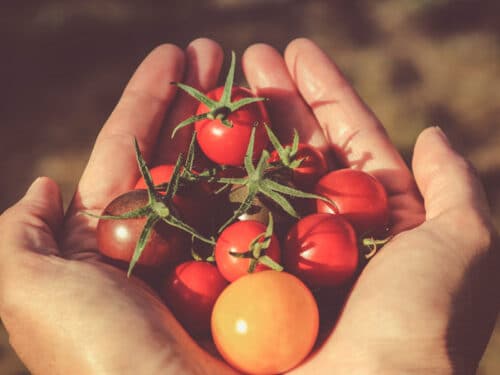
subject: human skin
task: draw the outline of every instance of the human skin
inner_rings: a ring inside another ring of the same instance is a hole
[[[488,341],[499,308],[498,285],[499,258],[495,233],[482,187],[473,169],[450,145],[443,133],[434,127],[424,130],[417,139],[410,171],[374,115],[363,103],[332,61],[309,39],[296,39],[289,44],[283,56],[268,45],[258,44],[248,48],[242,58],[243,69],[250,87],[260,96],[266,96],[273,126],[283,141],[290,141],[294,126],[303,139],[327,151],[333,150],[346,166],[364,170],[376,176],[388,191],[394,237],[368,264],[352,288],[336,326],[319,349],[291,373],[298,374],[336,373],[357,374],[473,374]],[[136,278],[128,279],[123,271],[103,262],[96,248],[95,232],[96,220],[78,213],[83,210],[99,213],[113,197],[132,188],[139,176],[132,144],[133,136],[137,138],[148,163],[173,162],[190,138],[190,128],[182,129],[173,142],[170,137],[171,129],[195,110],[196,103],[168,82],[182,81],[206,92],[215,86],[223,58],[221,47],[209,39],[197,39],[184,50],[172,45],[162,45],[150,53],[136,71],[112,114],[101,130],[68,210],[64,213],[59,188],[50,178],[38,178],[22,199],[0,215],[0,314],[14,349],[33,374],[231,374],[235,371],[206,352],[186,334],[153,290]]]

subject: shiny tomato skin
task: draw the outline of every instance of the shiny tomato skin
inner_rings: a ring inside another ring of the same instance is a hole
[[[162,295],[166,303],[176,318],[191,335],[196,336],[203,336],[209,334],[210,330],[210,322],[212,310],[217,298],[228,284],[228,283],[222,276],[215,265],[204,261],[188,261],[180,264],[170,273],[164,283],[162,291]]]
[[[302,160],[302,161],[299,167],[293,169],[292,174],[292,181],[297,188],[307,191],[311,191],[314,186],[319,179],[321,177],[327,173],[328,169],[326,160],[323,154],[320,150],[309,144],[299,143],[297,153],[295,157],[296,160]],[[271,154],[269,161],[272,163],[281,160],[278,153],[275,149]]]
[[[251,259],[245,258],[239,258],[230,254],[230,252],[240,253],[244,253],[249,250],[251,242],[258,236],[266,231],[266,225],[256,220],[246,220],[236,222],[224,229],[218,238],[215,247],[214,253],[217,266],[222,275],[231,282],[247,274],[250,264]],[[281,259],[279,241],[273,233],[268,249],[260,255],[267,255],[276,262],[279,263]],[[259,272],[270,269],[265,264],[258,263],[253,272]]]
[[[312,349],[318,334],[319,320],[318,307],[310,290],[296,277],[286,272],[269,270],[245,275],[229,285],[221,294],[217,300],[213,310],[211,324],[214,342],[219,352],[228,363],[238,370],[248,374],[281,374],[293,368],[302,362]]]
[[[328,173],[319,180],[315,188],[315,193],[327,197],[335,203],[336,207],[320,200],[316,200],[316,212],[323,213],[340,214],[348,220],[354,227],[358,236],[371,235],[383,235],[386,231],[389,224],[389,208],[387,194],[382,184],[373,176],[363,171],[351,169],[340,169]]]
[[[113,259],[129,262],[132,258],[138,240],[146,221],[145,217],[130,219],[99,219],[96,231],[99,251],[106,256]],[[160,266],[166,263],[172,263],[181,260],[188,248],[189,240],[188,235],[180,230],[169,225],[162,221],[158,221],[154,227],[147,243],[137,263],[148,266]],[[147,190],[132,190],[117,197],[109,203],[101,215],[120,215],[148,204]]]
[[[226,118],[232,123],[232,127],[227,127],[219,119],[204,119],[195,123],[195,129],[197,133],[197,141],[204,154],[211,160],[216,163],[222,165],[241,166],[243,162],[250,138],[252,128],[256,127],[255,137],[254,154],[254,158],[258,158],[268,142],[267,134],[265,130],[264,123],[270,125],[268,114],[263,102],[256,102],[242,107],[234,112],[230,113]],[[249,90],[242,87],[235,86],[232,90],[231,97],[232,102],[245,98],[254,96]],[[206,94],[211,99],[219,100],[222,96],[223,88],[219,87]],[[201,114],[209,112],[208,107],[201,102],[196,113]]]
[[[285,269],[299,278],[311,287],[334,287],[342,285],[351,280],[358,266],[359,257],[356,234],[351,224],[340,215],[322,214],[312,214],[301,219],[291,228],[285,240],[283,256]]]

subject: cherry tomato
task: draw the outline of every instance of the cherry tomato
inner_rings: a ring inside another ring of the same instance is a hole
[[[302,161],[299,167],[293,169],[291,178],[294,185],[298,188],[305,191],[311,191],[314,186],[320,177],[327,173],[328,169],[326,160],[322,152],[313,146],[307,144],[299,143],[297,152],[294,160],[302,160]],[[279,161],[280,157],[277,151],[275,149],[271,154],[269,161],[271,163]]]
[[[237,110],[227,114],[227,119],[232,123],[232,127],[225,126],[219,119],[204,119],[195,123],[195,127],[197,134],[197,141],[204,154],[211,160],[219,164],[237,166],[242,165],[251,135],[252,128],[256,127],[254,153],[255,158],[259,157],[262,151],[266,146],[268,141],[267,134],[265,130],[264,123],[269,124],[269,118],[263,102],[256,102],[244,106]],[[231,92],[231,99],[233,102],[247,97],[255,96],[246,88],[235,86]],[[223,92],[223,87],[218,87],[205,95],[211,99],[219,100]],[[201,102],[196,112],[198,115],[209,111],[208,107]]]
[[[162,294],[165,301],[177,319],[191,335],[207,335],[210,331],[210,320],[213,307],[217,298],[227,285],[228,283],[222,276],[215,265],[202,261],[189,261],[180,264],[172,271],[165,281]]]
[[[243,276],[231,284],[221,293],[214,306],[211,323],[212,333],[216,347],[224,359],[235,368],[245,373],[254,374],[275,374],[282,373],[298,365],[310,352],[318,335],[319,317],[317,304],[310,290],[296,277],[288,273],[269,270]]]
[[[318,182],[315,188],[315,193],[326,197],[335,203],[336,208],[322,200],[316,200],[317,212],[322,213],[340,214],[346,218],[354,227],[359,236],[370,234],[379,235],[384,233],[387,229],[389,222],[389,209],[387,195],[383,185],[373,176],[363,171],[350,169],[340,169],[331,172],[322,177]]]
[[[357,268],[359,258],[356,234],[351,224],[340,215],[322,214],[312,214],[301,219],[292,227],[285,240],[283,253],[285,269],[298,277],[311,287],[330,287],[342,285],[351,279]]]
[[[163,184],[169,182],[172,176],[175,166],[168,164],[162,164],[164,165],[159,165],[150,169],[150,173],[154,184],[157,185]],[[137,189],[147,189],[147,186],[143,177],[140,177],[136,184],[134,188]]]
[[[217,266],[222,275],[231,282],[247,274],[251,263],[252,258],[241,258],[230,254],[233,253],[247,253],[251,251],[250,246],[253,240],[258,236],[263,234],[266,230],[266,225],[258,221],[252,220],[238,221],[232,224],[222,231],[216,242],[214,253]],[[277,263],[280,263],[280,251],[279,242],[275,235],[273,234],[268,248],[262,251],[260,255],[266,255]],[[253,272],[257,272],[270,269],[265,265],[258,262]]]
[[[132,258],[137,242],[146,222],[146,217],[130,219],[99,219],[97,227],[97,241],[100,252],[108,257],[129,262]],[[189,237],[186,233],[159,220],[153,228],[148,241],[137,263],[152,266],[159,266],[163,264],[179,261],[188,249]],[[102,215],[121,215],[132,210],[145,206],[148,202],[147,190],[134,190],[125,193],[112,200],[103,211]]]

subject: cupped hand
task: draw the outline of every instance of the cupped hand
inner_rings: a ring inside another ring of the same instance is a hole
[[[133,137],[137,138],[143,153],[150,163],[175,160],[179,151],[187,146],[190,135],[186,132],[177,134],[174,144],[170,138],[171,127],[190,115],[197,105],[189,96],[177,92],[171,81],[183,81],[202,90],[211,89],[216,83],[224,54],[217,44],[207,39],[193,41],[184,52],[173,45],[162,45],[148,55],[130,80],[117,106],[100,132],[69,209],[64,213],[58,186],[48,178],[38,178],[19,202],[0,216],[0,315],[7,330],[12,347],[33,374],[210,374],[234,373],[230,368],[200,348],[180,326],[154,292],[137,278],[127,279],[125,272],[103,262],[97,251],[95,234],[96,220],[79,212],[84,211],[100,214],[107,203],[117,195],[133,188],[139,174],[134,152]]]
[[[368,264],[353,287],[332,332],[319,349],[301,366],[291,373],[389,374],[473,374],[490,336],[499,306],[498,282],[499,256],[496,239],[483,189],[470,164],[452,149],[443,132],[433,127],[424,130],[417,139],[413,157],[413,174],[409,169],[379,122],[358,96],[334,63],[311,41],[299,38],[288,45],[283,57],[271,47],[261,44],[250,47],[242,58],[247,81],[258,95],[269,97],[273,125],[284,139],[290,139],[293,127],[298,129],[302,139],[333,153],[345,167],[360,169],[375,175],[384,185],[389,195],[393,238]]]
[[[495,238],[481,186],[468,164],[450,147],[443,134],[435,128],[429,128],[420,135],[415,148],[412,174],[374,116],[365,106],[330,59],[311,41],[299,38],[288,46],[283,57],[271,47],[261,44],[250,47],[243,57],[243,66],[249,84],[258,95],[268,97],[273,126],[284,141],[290,140],[293,128],[297,128],[302,139],[334,154],[347,166],[368,171],[381,180],[389,193],[394,237],[369,263],[352,289],[335,328],[323,344],[295,373],[468,373],[476,366],[490,334],[498,308],[498,298],[493,289],[498,257],[493,245]],[[189,136],[189,129],[178,134],[174,144],[170,139],[171,128],[194,111],[195,102],[186,95],[177,92],[168,82],[181,80],[202,90],[215,86],[222,60],[222,50],[213,41],[196,40],[184,52],[171,45],[158,47],[143,62],[129,83],[119,103],[100,133],[89,161],[67,213],[63,213],[58,187],[49,178],[38,179],[20,202],[0,217],[0,255],[0,313],[13,347],[34,374],[77,374],[232,373],[231,369],[202,350],[181,328],[153,291],[137,279],[127,280],[125,273],[102,262],[96,250],[95,237],[96,220],[77,214],[83,210],[99,213],[111,198],[132,188],[138,174],[131,138],[136,137],[148,162],[174,161],[178,152],[185,149]]]

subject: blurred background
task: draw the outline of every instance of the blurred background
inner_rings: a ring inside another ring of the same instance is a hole
[[[389,134],[407,160],[411,159],[412,147],[418,133],[427,126],[438,125],[448,134],[453,144],[476,166],[485,185],[497,226],[500,227],[500,96],[500,2],[496,0],[313,0],[309,1],[287,0],[145,0],[141,1],[95,0],[24,1],[0,6],[0,32],[3,41],[0,63],[0,146],[4,153],[0,161],[1,178],[0,212],[18,200],[35,177],[46,174],[61,184],[66,205],[83,169],[98,131],[111,111],[128,79],[138,64],[153,47],[166,41],[185,47],[192,39],[202,36],[213,38],[224,47],[226,55],[233,49],[240,56],[246,47],[255,42],[266,42],[281,50],[295,37],[304,36],[313,39],[337,62],[363,98],[386,126]],[[28,374],[10,347],[5,331],[0,326],[0,374],[11,375]],[[479,375],[500,375],[500,329],[498,325],[480,365]]]

